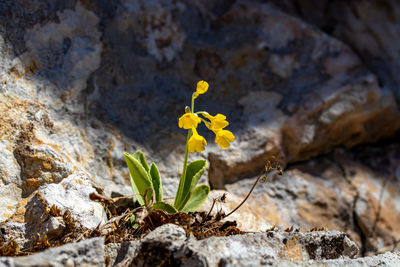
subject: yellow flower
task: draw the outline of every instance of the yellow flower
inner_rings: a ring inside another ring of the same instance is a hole
[[[206,93],[209,87],[209,85],[206,81],[202,80],[203,81],[199,81],[197,84],[196,92],[194,94],[194,98],[197,98],[199,94],[203,94]]]
[[[231,131],[225,130],[219,129],[221,130],[215,130],[214,132],[216,135],[215,141],[221,148],[225,149],[229,147],[231,142],[233,142],[235,138],[235,137]]]
[[[203,115],[211,121],[211,127],[213,130],[217,130],[222,129],[229,125],[229,122],[226,121],[226,116],[225,116],[221,114],[217,114],[216,116],[212,116],[207,113]]]
[[[197,128],[198,125],[201,121],[201,119],[196,115],[192,113],[188,112],[187,112],[179,118],[179,127],[181,128],[188,129]]]
[[[187,144],[188,144],[188,151],[192,153],[195,151],[200,152],[204,150],[205,149],[204,145],[207,145],[207,143],[204,137],[200,136],[197,132],[195,128],[192,128],[192,135],[189,140]]]

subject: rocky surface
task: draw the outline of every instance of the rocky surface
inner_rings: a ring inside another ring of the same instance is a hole
[[[185,230],[172,224],[168,224],[160,227],[153,231],[142,240],[119,244],[111,244],[104,246],[104,238],[93,238],[76,243],[50,249],[34,255],[15,258],[5,257],[0,257],[0,266],[110,266],[151,266],[163,264],[178,266],[257,266],[261,265],[280,266],[336,266],[340,265],[347,266],[397,266],[400,261],[400,255],[396,253],[387,253],[372,257],[354,258],[358,250],[357,246],[343,233],[337,232],[320,231],[303,233],[274,231],[254,234],[249,234],[226,237],[214,237],[199,241],[191,236],[187,236]]]
[[[269,264],[276,266],[288,261],[305,262],[312,260],[320,262],[325,259],[352,258],[357,254],[358,248],[344,233],[336,232],[325,232],[291,233],[270,231],[266,233],[248,234],[225,237],[213,237],[198,241],[191,236],[187,236],[185,230],[174,225],[170,224],[159,227],[140,241],[117,245],[112,244],[106,247],[106,254],[109,258],[112,266],[125,266],[130,265],[141,266],[166,264],[170,266],[218,266],[222,264],[230,266],[255,266]]]
[[[267,182],[260,181],[250,197],[239,211],[231,215],[230,220],[237,220],[240,228],[250,231],[262,231],[274,225],[288,228],[293,225],[305,230],[314,227],[324,227],[328,229],[335,229],[346,232],[352,240],[356,242],[361,249],[360,254],[368,253],[373,254],[383,252],[397,247],[400,231],[399,200],[398,167],[400,162],[399,145],[387,144],[381,144],[377,146],[366,146],[356,148],[350,152],[340,149],[331,154],[311,160],[306,163],[296,164],[289,167],[282,176],[272,173]],[[234,209],[248,193],[256,178],[249,178],[226,186],[226,190],[217,190],[213,191],[210,198],[201,209],[207,210],[211,205],[212,199],[227,193],[227,202],[217,206],[226,213]]]
[[[48,239],[55,240],[61,236],[66,228],[66,220],[62,218],[66,211],[79,225],[85,229],[95,229],[107,220],[105,208],[99,203],[89,200],[89,194],[96,191],[96,185],[82,173],[75,173],[57,184],[52,183],[43,186],[33,194],[23,201],[19,202],[19,207],[13,215],[3,223],[1,228],[3,238],[6,240],[14,239],[22,249],[32,248],[33,236],[37,237],[38,234],[43,237],[47,235]],[[97,188],[100,192],[102,188]],[[55,207],[59,211],[54,210]]]
[[[54,204],[63,211],[68,210],[84,227],[93,228],[106,219],[102,206],[86,201],[90,192],[100,192],[102,184],[106,195],[116,192],[128,195],[132,193],[122,152],[142,149],[150,161],[155,161],[161,170],[165,197],[174,196],[180,174],[186,133],[177,127],[177,122],[198,80],[205,79],[211,84],[209,91],[197,99],[196,108],[227,115],[236,139],[231,148],[223,151],[213,144],[213,137],[203,129],[198,130],[210,141],[206,151],[190,157],[209,159],[209,167],[202,180],[214,188],[213,197],[228,191],[228,203],[219,207],[230,211],[242,199],[267,160],[274,156],[285,166],[285,174],[260,184],[244,207],[232,215],[244,230],[264,230],[272,225],[308,229],[315,226],[344,231],[360,246],[360,255],[368,255],[395,249],[400,239],[399,169],[400,129],[398,62],[399,5],[393,1],[297,1],[217,0],[213,1],[131,0],[111,1],[91,0],[71,1],[49,0],[4,0],[0,4],[0,199],[0,218],[4,236],[14,234],[23,246],[27,246],[32,233],[60,233],[63,227],[54,215],[47,218],[47,208]],[[35,218],[47,219],[43,225],[36,223]],[[203,208],[210,207],[211,199]]]
[[[13,258],[11,257],[0,257],[0,266],[14,267],[37,266],[50,266],[54,267],[63,266],[105,266],[104,253],[104,239],[103,237],[89,239],[76,243],[67,244],[56,248],[49,249],[44,252],[38,253],[33,255]]]
[[[104,238],[93,238],[73,244],[69,244],[56,248],[52,248],[34,255],[15,258],[5,257],[0,257],[0,266],[131,266],[154,266],[154,264],[164,264],[178,266],[257,266],[261,265],[278,266],[382,266],[397,266],[400,261],[400,254],[388,252],[377,256],[360,258],[354,258],[358,249],[356,245],[346,237],[345,233],[324,231],[303,233],[272,232],[225,237],[215,237],[199,241],[195,240],[192,236],[188,237],[183,229],[174,225],[165,225],[158,228],[142,240],[120,244],[111,244],[104,246]]]
[[[307,22],[316,26],[325,32],[349,44],[357,53],[363,61],[366,66],[372,70],[377,76],[383,88],[392,91],[398,102],[400,99],[400,92],[398,89],[399,79],[397,74],[399,70],[399,56],[397,48],[397,43],[399,42],[400,8],[397,2],[388,0],[380,1],[356,1],[351,3],[347,3],[342,1],[321,1],[317,0],[305,1],[294,1],[290,0],[278,1],[273,1],[276,7],[296,16],[300,17]]]

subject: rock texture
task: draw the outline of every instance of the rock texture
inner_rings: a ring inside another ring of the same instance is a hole
[[[9,257],[0,257],[0,266],[18,267],[33,266],[50,266],[54,267],[63,266],[106,266],[104,259],[104,238],[94,238],[75,243],[67,244],[56,248],[52,248],[40,253],[33,255],[13,258]]]
[[[144,266],[164,264],[178,266],[256,266],[264,265],[273,266],[336,266],[340,265],[349,266],[395,266],[399,264],[400,254],[391,252],[372,257],[354,258],[358,250],[357,246],[347,238],[344,233],[322,231],[302,233],[291,233],[275,231],[253,234],[249,234],[225,237],[214,237],[198,241],[187,235],[183,229],[174,225],[165,225],[158,228],[140,241],[121,244],[111,244],[106,246],[105,254],[111,266],[125,266],[129,265]]]
[[[55,240],[62,235],[66,227],[66,223],[62,216],[67,212],[76,222],[81,227],[88,229],[94,229],[99,226],[107,220],[105,208],[99,203],[89,200],[89,194],[96,191],[96,185],[89,179],[82,174],[75,173],[62,181],[58,184],[53,183],[43,186],[37,191],[26,199],[20,202],[14,215],[5,221],[2,226],[2,236],[7,240],[12,238],[19,244],[21,248],[30,248],[33,242],[32,237],[38,235],[43,236],[47,235],[50,240]],[[51,212],[52,207],[60,210],[58,212]]]
[[[237,220],[240,228],[250,231],[262,231],[274,225],[288,228],[292,226],[307,229],[315,227],[324,227],[328,229],[337,229],[348,233],[351,238],[359,245],[362,254],[366,252],[373,254],[389,250],[397,246],[399,238],[399,230],[397,226],[400,225],[399,206],[399,181],[396,175],[400,161],[400,145],[386,144],[381,144],[377,146],[368,146],[358,147],[350,152],[340,149],[331,154],[310,160],[306,163],[296,164],[289,167],[282,176],[272,173],[267,182],[260,181],[252,194],[243,206],[229,217],[230,220]],[[249,178],[226,186],[226,190],[213,191],[211,196],[202,209],[207,210],[211,205],[213,199],[227,192],[227,200],[225,204],[218,204],[217,209],[221,209],[226,213],[234,209],[245,197],[255,181],[255,177]]]
[[[214,237],[198,241],[191,236],[187,236],[185,230],[172,224],[168,224],[158,228],[141,240],[120,244],[111,244],[104,246],[104,238],[94,238],[72,244],[50,249],[34,255],[15,258],[5,257],[0,257],[0,266],[118,266],[151,266],[163,264],[178,266],[256,266],[260,265],[279,266],[335,266],[339,265],[348,266],[397,266],[400,261],[400,255],[395,253],[387,253],[372,257],[354,258],[358,249],[356,245],[346,237],[345,233],[323,231],[303,233],[293,233],[271,231],[265,233],[249,234],[226,237]]]
[[[33,232],[58,234],[63,226],[52,216],[42,226],[34,222],[35,215],[45,220],[46,206],[54,204],[63,210],[71,210],[71,214],[88,228],[94,227],[105,219],[101,206],[87,201],[89,192],[102,191],[98,184],[103,184],[106,195],[116,192],[128,195],[132,193],[122,152],[141,149],[151,161],[157,162],[162,175],[165,197],[174,197],[181,171],[186,131],[177,127],[177,120],[188,103],[196,82],[204,78],[211,84],[209,91],[196,100],[196,109],[226,114],[237,139],[228,150],[221,151],[212,141],[213,136],[204,129],[198,130],[210,141],[206,151],[191,156],[190,160],[204,158],[209,160],[209,167],[202,181],[223,192],[230,193],[225,209],[233,208],[247,192],[254,177],[271,157],[275,156],[286,169],[283,177],[272,177],[271,182],[260,185],[242,209],[232,215],[245,229],[264,230],[274,224],[305,228],[321,226],[346,232],[361,247],[360,254],[377,253],[396,248],[400,239],[399,158],[400,100],[398,72],[399,5],[394,1],[266,1],[248,0],[226,1],[123,0],[119,1],[81,0],[62,1],[58,0],[5,0],[0,3],[0,199],[0,220],[6,236],[12,232],[19,236],[21,244],[28,244],[27,236]]]
[[[357,253],[358,249],[356,245],[346,237],[344,233],[334,232],[319,232],[299,233],[271,232],[255,234],[249,234],[226,237],[212,237],[204,240],[198,241],[192,237],[188,237],[183,229],[174,225],[165,225],[156,229],[139,242],[131,242],[128,250],[122,246],[118,248],[114,245],[108,246],[105,253],[109,255],[111,264],[117,266],[124,266],[128,265],[143,266],[164,264],[178,266],[218,266],[222,264],[230,266],[250,266],[270,264],[276,265],[286,261],[306,262],[311,259],[318,261],[326,259],[336,259],[340,257],[346,257],[353,258]],[[116,253],[119,249],[120,253]]]
[[[322,30],[335,37],[342,40],[348,44],[359,54],[365,65],[369,67],[378,77],[383,87],[392,91],[398,102],[400,99],[400,92],[398,89],[399,79],[397,74],[399,70],[399,56],[396,44],[399,42],[400,8],[397,2],[388,0],[380,1],[356,1],[351,3],[347,3],[340,1],[294,1],[290,0],[280,1],[276,1],[272,0],[276,6],[292,14],[302,18],[309,23],[314,24]]]

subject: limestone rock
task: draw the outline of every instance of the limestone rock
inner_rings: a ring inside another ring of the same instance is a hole
[[[8,218],[12,216],[12,215],[16,210],[18,202],[22,200],[22,196],[21,198],[22,193],[20,188],[16,185],[13,183],[11,183],[0,187],[0,203],[3,203],[2,204],[0,208],[0,222],[4,221]]]
[[[365,140],[361,142],[373,141],[385,137],[394,135],[400,126],[397,122],[398,115],[397,111],[396,103],[392,95],[387,93],[379,88],[375,78],[366,76],[356,83],[349,83],[341,88],[332,93],[331,89],[323,90],[319,93],[320,101],[316,102],[311,99],[307,100],[314,103],[311,108],[305,108],[300,112],[295,113],[288,119],[283,127],[283,145],[289,159],[289,161],[305,159],[318,154],[329,151],[333,147],[340,145],[351,147],[360,143],[360,140]],[[374,125],[373,130],[368,126],[372,124]]]
[[[398,251],[394,253],[388,252],[386,252],[386,253],[374,256],[360,258],[354,259],[343,259],[331,260],[327,260],[323,262],[324,266],[356,266],[354,267],[363,266],[389,266],[393,267],[398,266],[400,258],[400,255]]]
[[[65,223],[61,215],[68,211],[79,226],[89,229],[94,229],[106,221],[106,214],[104,208],[100,203],[89,200],[89,194],[97,191],[91,180],[81,173],[74,173],[58,184],[53,183],[42,186],[38,191],[25,200],[26,204],[19,207],[14,215],[5,222],[2,226],[3,232],[6,239],[13,237],[18,242],[21,247],[25,248],[30,246],[32,241],[32,236],[39,234],[42,236],[47,235],[49,239],[56,239],[62,234],[65,228]],[[60,210],[60,214],[51,214],[50,210],[53,205]]]
[[[282,12],[268,4],[255,1],[195,3],[180,1],[123,1],[119,3],[100,2],[93,5],[79,1],[51,5],[45,0],[27,6],[18,2],[13,5],[3,4],[1,15],[5,24],[1,26],[2,40],[0,48],[3,59],[1,93],[16,95],[24,100],[46,105],[47,110],[35,108],[38,119],[42,113],[54,126],[40,124],[39,120],[22,120],[13,129],[32,123],[38,138],[48,145],[58,144],[57,153],[64,151],[72,168],[78,166],[88,171],[105,185],[108,194],[118,189],[124,193],[129,194],[127,170],[121,155],[124,151],[133,152],[140,147],[158,164],[165,180],[166,196],[174,196],[183,156],[184,132],[177,129],[176,120],[189,100],[195,82],[200,79],[210,80],[211,85],[209,93],[197,101],[196,108],[227,114],[231,129],[237,137],[231,149],[223,152],[212,145],[200,156],[210,160],[209,178],[213,187],[222,188],[224,182],[232,182],[255,173],[271,156],[275,156],[284,163],[307,159],[341,145],[350,146],[391,136],[400,128],[398,111],[393,96],[379,85],[376,78],[348,46],[300,20]],[[34,179],[31,184],[53,179],[55,174],[49,176]],[[14,22],[11,14],[24,14],[18,24]],[[202,130],[210,142],[214,136]]]
[[[378,76],[380,81],[385,89],[391,90],[399,102],[400,97],[400,93],[398,89],[399,81],[397,74],[399,69],[399,56],[396,44],[400,41],[399,32],[400,18],[399,20],[400,7],[396,1],[384,0],[386,1],[371,1],[371,0],[352,2],[348,2],[334,1],[336,2],[314,0],[302,2],[287,0],[285,1],[272,1],[280,8],[286,12],[295,15],[325,31],[329,34],[349,44],[357,53],[371,70]]]
[[[137,255],[140,242],[136,241],[131,241],[133,242],[118,243],[114,243],[106,245],[105,250],[105,258],[110,262],[109,266],[125,266],[131,262],[133,258]]]
[[[227,220],[236,220],[241,229],[249,231],[263,231],[275,225],[284,229],[293,226],[301,229],[320,228],[334,229],[345,232],[354,240],[361,249],[361,253],[372,254],[389,251],[396,246],[399,233],[400,218],[398,214],[399,192],[398,181],[393,175],[396,171],[400,162],[399,145],[388,145],[359,148],[351,153],[339,149],[335,153],[299,164],[292,165],[282,176],[272,173],[266,183],[260,180],[253,192],[241,208],[231,215]],[[227,193],[226,203],[217,203],[215,210],[222,209],[226,214],[235,208],[245,197],[255,181],[255,177],[226,185],[226,190],[216,190],[211,192],[210,197],[201,209],[207,211],[211,207],[212,199]]]
[[[214,135],[202,127],[198,131],[209,140],[207,150],[189,159],[208,158],[210,165],[202,180],[216,189],[227,189],[231,203],[239,203],[251,185],[245,178],[253,178],[273,155],[289,168],[284,176],[255,189],[255,201],[244,204],[249,229],[264,229],[276,223],[288,228],[293,224],[303,228],[322,226],[347,232],[365,252],[378,252],[391,249],[398,241],[398,210],[397,187],[398,165],[387,174],[351,158],[347,165],[330,154],[301,164],[296,163],[328,153],[337,147],[351,147],[396,136],[400,128],[398,74],[398,5],[388,1],[301,1],[200,1],[146,0],[101,1],[5,0],[0,3],[0,152],[0,198],[11,205],[0,210],[1,222],[14,212],[13,218],[22,218],[31,193],[35,194],[48,188],[59,190],[65,198],[70,196],[60,186],[76,189],[75,185],[61,182],[82,171],[89,174],[91,180],[103,184],[107,195],[114,191],[128,195],[132,193],[123,153],[142,149],[149,160],[157,163],[161,172],[166,197],[174,197],[182,166],[186,131],[178,128],[177,119],[184,111],[198,80],[205,79],[211,83],[209,91],[196,100],[196,109],[227,115],[236,139],[229,150],[220,150],[213,142]],[[63,225],[52,218],[41,231],[51,231],[57,236]],[[27,225],[21,220],[8,222],[16,232],[25,232]],[[64,200],[47,192],[48,199],[61,205]],[[97,216],[88,224],[92,226],[101,221]],[[231,215],[241,223],[239,213]],[[353,176],[351,164],[357,166]],[[396,157],[385,158],[397,163]],[[66,204],[65,209],[76,209]],[[284,7],[290,3],[294,9]]]
[[[197,241],[191,238],[187,238],[183,229],[173,225],[165,225],[154,230],[158,234],[150,236],[144,240],[127,243],[122,245],[114,244],[104,245],[104,238],[93,238],[76,243],[68,244],[33,255],[15,258],[7,257],[0,257],[0,266],[107,266],[126,266],[133,263],[140,263],[142,267],[156,263],[173,264],[177,266],[218,266],[222,264],[226,266],[256,266],[260,265],[281,266],[378,266],[397,266],[400,261],[400,254],[387,252],[387,253],[371,257],[353,258],[354,252],[343,250],[344,249],[357,249],[355,245],[340,233],[335,232],[289,233],[272,232],[256,234],[248,234],[239,236],[219,237]],[[310,250],[306,248],[312,240],[316,241],[314,247],[323,258],[308,259]],[[325,246],[332,238],[339,238],[333,246]],[[144,257],[141,252],[156,254],[156,257]],[[151,251],[145,246],[157,247],[158,251]],[[332,255],[330,259],[324,259],[325,255]],[[173,240],[167,239],[172,234]],[[240,253],[230,254],[238,250]]]
[[[191,237],[187,237],[183,229],[170,223],[156,229],[139,242],[129,243],[135,253],[130,253],[129,257],[125,256],[124,260],[114,263],[116,267],[131,264],[142,266],[164,263],[169,265],[186,266],[217,266],[221,264],[241,266],[250,266],[268,264],[274,265],[287,261],[307,262],[311,259],[318,261],[325,259],[336,259],[340,257],[347,257],[352,258],[356,255],[358,250],[357,246],[342,233],[334,232],[293,233],[277,232],[272,232],[253,234],[248,234],[225,237],[213,237],[198,241]],[[106,250],[115,250],[114,246],[109,246]]]
[[[106,266],[104,259],[104,238],[102,237],[88,239],[77,243],[67,244],[59,247],[47,249],[46,251],[32,255],[13,258],[9,257],[0,257],[0,266],[17,266],[21,267],[36,266],[76,266]]]
[[[5,140],[1,140],[3,141],[0,141],[0,180],[2,185],[12,183],[12,182],[20,184],[19,178],[20,172],[20,167],[14,157],[12,151],[7,147],[11,144]]]

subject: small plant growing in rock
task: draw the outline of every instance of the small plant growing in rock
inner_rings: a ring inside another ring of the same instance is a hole
[[[206,160],[198,160],[188,163],[188,159],[189,153],[200,152],[204,150],[207,143],[204,137],[198,134],[197,129],[198,125],[203,122],[208,129],[215,133],[215,141],[220,147],[224,149],[228,148],[235,138],[232,132],[224,129],[229,124],[224,115],[220,114],[213,116],[205,111],[194,112],[194,101],[199,95],[207,92],[209,85],[206,81],[198,81],[196,90],[192,95],[191,106],[185,108],[185,113],[179,118],[178,127],[188,130],[183,168],[174,203],[171,205],[163,201],[162,183],[158,169],[154,162],[149,166],[142,151],[137,151],[133,154],[123,153],[128,166],[130,175],[130,181],[133,191],[137,198],[138,203],[147,210],[151,209],[162,210],[171,214],[178,212],[194,212],[202,205],[207,198],[210,190],[208,185],[196,185],[206,168]]]

